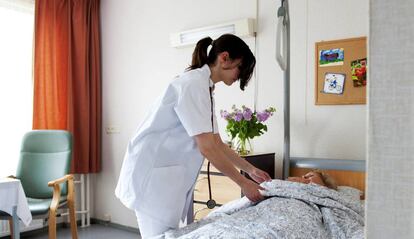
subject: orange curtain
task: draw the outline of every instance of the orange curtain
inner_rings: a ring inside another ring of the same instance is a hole
[[[73,148],[72,173],[92,173],[99,172],[101,168],[101,153],[100,149],[101,137],[101,84],[100,29],[99,18],[100,0],[35,0],[35,37],[34,60],[34,92],[33,129],[66,129],[73,133]]]

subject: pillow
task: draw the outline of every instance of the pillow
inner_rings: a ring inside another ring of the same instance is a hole
[[[363,195],[363,192],[358,189],[348,186],[338,186],[337,191],[349,197],[350,197],[355,200],[360,200],[362,195]]]

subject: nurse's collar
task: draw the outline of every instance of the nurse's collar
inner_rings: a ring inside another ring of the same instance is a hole
[[[215,88],[215,87],[214,83],[210,77],[209,79],[209,87],[212,88],[213,92]]]

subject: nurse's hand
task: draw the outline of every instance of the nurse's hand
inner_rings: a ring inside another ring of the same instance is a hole
[[[261,183],[265,181],[270,181],[272,180],[270,176],[264,171],[257,168],[253,168],[250,173],[248,173],[251,178],[255,181],[260,184]]]
[[[248,179],[247,178],[241,188],[242,192],[250,201],[254,202],[258,202],[264,199],[264,197],[260,194],[259,190],[265,190],[265,189],[259,186],[259,185],[252,181]]]

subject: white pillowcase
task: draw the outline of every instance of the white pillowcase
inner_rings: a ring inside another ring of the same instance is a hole
[[[358,189],[348,186],[338,186],[337,191],[351,198],[359,201],[361,197],[363,194],[363,192]]]

